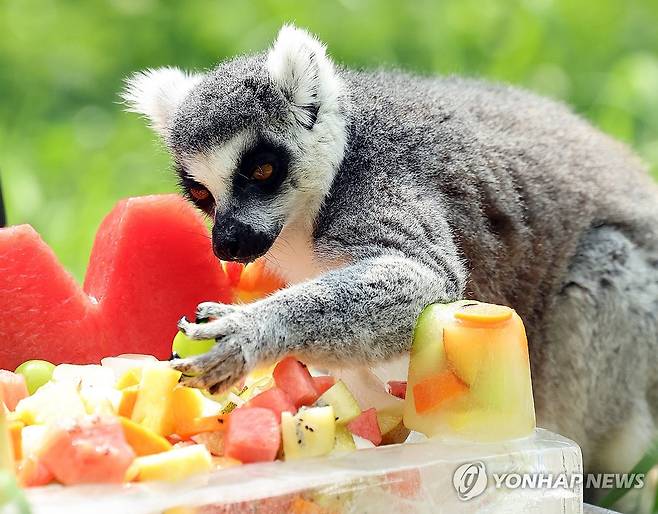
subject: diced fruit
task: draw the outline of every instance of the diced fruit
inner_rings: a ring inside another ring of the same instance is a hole
[[[312,404],[317,398],[318,394],[311,376],[308,370],[303,364],[293,357],[287,357],[277,364],[273,372],[274,380],[277,386],[281,388],[285,392],[296,407]]]
[[[224,456],[224,439],[225,433],[222,431],[210,431],[208,432],[201,432],[191,437],[192,441],[198,444],[203,444],[213,456]],[[239,462],[231,458],[231,461],[240,463]]]
[[[33,455],[22,460],[18,468],[17,477],[19,484],[23,487],[35,487],[47,485],[53,481],[55,477],[45,465],[41,459]]]
[[[410,469],[392,472],[386,474],[386,480],[385,488],[392,493],[403,498],[416,498],[419,493],[421,485],[421,476],[418,469],[414,468]]]
[[[438,407],[445,402],[452,400],[466,394],[469,390],[468,386],[451,371],[447,370],[426,378],[414,385],[413,390],[415,401],[415,405],[417,413],[421,414]]]
[[[21,432],[21,445],[23,458],[37,455],[41,449],[48,433],[48,426],[44,425],[29,425],[24,427]]]
[[[27,425],[55,423],[59,420],[80,418],[86,415],[86,410],[81,398],[75,386],[69,383],[63,383],[49,382],[40,388],[32,395],[20,401],[15,410],[17,417]]]
[[[15,410],[16,405],[21,399],[25,398],[29,395],[24,376],[21,374],[16,374],[10,371],[0,369],[0,400],[2,400],[7,408],[11,411]]]
[[[399,398],[404,399],[406,398],[407,382],[405,381],[387,381],[388,389],[390,394]]]
[[[356,446],[351,432],[343,425],[337,425],[335,429],[335,443],[333,448],[332,453],[347,453],[355,450]]]
[[[179,358],[187,358],[189,357],[203,354],[209,351],[216,343],[215,339],[194,340],[187,337],[184,333],[179,331],[174,338],[172,345],[172,353]]]
[[[243,407],[234,410],[229,416],[224,441],[225,452],[226,456],[237,459],[244,463],[271,461],[275,459],[281,443],[281,435],[278,421],[276,415],[269,409],[258,407]]]
[[[321,407],[329,405],[333,406],[336,424],[345,424],[361,414],[361,410],[358,403],[352,394],[343,382],[339,380],[316,400],[315,405]]]
[[[402,416],[395,414],[390,414],[386,412],[377,412],[377,419],[381,434],[384,435],[396,428],[402,420]]]
[[[69,485],[87,483],[119,483],[123,481],[126,471],[135,458],[135,454],[126,441],[121,424],[114,418],[91,417],[80,421],[74,425],[58,425],[51,428],[45,441],[40,456],[45,465],[62,484]]]
[[[335,443],[335,436],[336,426],[333,406],[302,408],[295,415],[285,412],[281,416],[281,425],[284,454],[287,460],[327,455],[333,450]]]
[[[200,390],[182,386],[178,386],[173,390],[172,400],[174,415],[174,433],[181,435],[186,432],[189,427],[191,420],[202,417],[204,408],[204,397]]]
[[[157,359],[153,355],[137,354],[122,354],[114,357],[105,357],[101,359],[101,365],[105,368],[109,368],[113,373],[117,381],[129,372],[132,371],[136,372],[137,384],[141,375],[141,368],[157,363]],[[122,388],[117,383],[117,388]],[[127,385],[135,385],[131,383],[132,384],[124,384]]]
[[[9,422],[4,405],[0,401],[0,470],[8,471],[14,474],[14,466],[15,462],[14,457],[13,440],[10,431]]]
[[[23,363],[16,368],[16,373],[22,375],[25,379],[26,384],[29,394],[34,394],[37,389],[51,380],[55,367],[55,365],[47,361],[41,360],[30,360]]]
[[[134,476],[134,479],[142,481],[155,480],[177,481],[193,475],[208,472],[212,467],[212,458],[205,446],[198,444],[176,447],[169,451],[142,457],[137,457],[126,476]]]
[[[114,387],[116,383],[116,379],[112,370],[106,367],[94,364],[83,365],[63,364],[56,366],[53,372],[52,379],[55,382],[69,382],[73,384],[77,387],[84,387],[88,386],[99,387]]]
[[[280,421],[282,411],[283,412],[289,412],[294,414],[297,410],[297,409],[285,392],[278,387],[273,387],[255,396],[247,402],[246,407],[261,407],[269,409],[274,412],[277,418],[277,421]]]
[[[198,434],[208,432],[221,431],[225,430],[227,424],[226,419],[227,415],[219,414],[215,415],[191,418],[180,422],[176,428],[176,432],[181,438],[186,439]]]
[[[124,417],[119,418],[124,434],[125,438],[137,456],[142,456],[155,454],[170,450],[172,446],[165,438],[148,429],[142,425],[136,423],[129,419]]]
[[[142,370],[141,368],[132,368],[121,375],[117,382],[116,387],[118,389],[125,389],[125,388],[139,385],[141,380]]]
[[[19,462],[22,458],[22,431],[25,425],[20,421],[12,420],[8,422],[8,427],[13,450],[13,454],[15,461]]]
[[[330,376],[316,376],[312,378],[318,395],[321,395],[335,384],[335,379]]]
[[[117,412],[119,416],[130,418],[132,415],[137,398],[139,390],[139,386],[130,386],[124,388],[121,392],[121,399],[118,408]]]
[[[378,422],[376,409],[372,408],[362,412],[359,416],[348,423],[347,426],[351,433],[370,441],[376,446],[381,445],[382,437]]]
[[[325,509],[313,502],[309,500],[300,497],[296,497],[291,503],[289,512],[292,514],[326,514]]]
[[[102,222],[96,236],[84,285],[84,291],[99,301],[104,347],[100,356],[127,352],[153,355],[161,359],[170,358],[171,343],[176,333],[176,323],[182,315],[192,316],[197,305],[204,301],[231,301],[232,292],[223,269],[213,254],[203,219],[190,204],[176,194],[131,198],[120,201]],[[85,361],[92,362],[100,360],[98,356]]]
[[[173,399],[174,389],[178,383],[181,373],[165,366],[156,366],[143,369],[139,390],[132,414],[131,419],[136,422],[142,424],[159,435],[165,436],[173,433],[175,426],[175,419]]]
[[[408,437],[411,431],[403,425],[405,424],[402,421],[391,430],[386,433],[382,433],[382,444],[384,445],[399,444],[404,442]]]

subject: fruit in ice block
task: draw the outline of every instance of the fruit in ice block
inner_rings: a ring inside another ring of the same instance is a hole
[[[245,463],[271,461],[275,459],[281,444],[281,434],[277,416],[269,409],[258,407],[242,407],[234,410],[229,416],[224,440],[225,455]]]
[[[293,357],[286,357],[277,364],[273,371],[273,377],[276,385],[284,391],[296,407],[312,404],[317,398],[318,394],[311,376],[306,366]]]
[[[61,483],[67,485],[90,483],[122,483],[127,470],[135,458],[135,454],[125,438],[122,426],[116,418],[95,416],[80,420],[75,424],[60,424],[50,428],[39,456],[44,464]]]
[[[0,399],[10,411],[13,411],[19,401],[28,396],[28,390],[24,376],[20,374],[16,374],[9,371],[0,369]]]
[[[334,410],[335,420],[337,424],[346,424],[361,414],[361,409],[358,403],[343,381],[339,380],[316,400],[315,405],[321,407],[331,405]]]
[[[143,426],[125,417],[120,417],[119,420],[123,429],[126,441],[130,445],[137,456],[141,456],[150,455],[167,451],[172,449],[172,445],[163,437]]]
[[[507,307],[472,301],[461,301],[450,304],[435,304],[426,308],[418,319],[412,345],[403,424],[408,428],[432,436],[456,437],[472,440],[493,441],[522,437],[531,433],[535,426],[535,418],[526,335],[522,322],[516,312]]]
[[[176,447],[169,451],[136,458],[125,475],[128,479],[141,481],[156,480],[177,481],[196,474],[205,473],[212,469],[212,457],[204,445],[195,444],[181,447]]]
[[[281,420],[281,427],[285,460],[322,456],[328,454],[333,450],[335,443],[336,425],[333,407],[328,406],[324,407],[302,407],[295,416],[287,412],[282,413]]]
[[[41,360],[30,360],[23,363],[16,368],[15,372],[22,375],[24,377],[29,394],[34,394],[40,387],[44,385],[52,379],[55,368],[55,365],[47,361]]]
[[[379,426],[376,409],[370,408],[348,423],[347,426],[351,433],[368,440],[376,446],[382,443],[382,434]]]
[[[247,407],[261,407],[269,409],[276,415],[278,421],[280,421],[282,411],[283,412],[289,412],[294,414],[297,410],[297,409],[285,392],[281,389],[275,386],[258,394],[249,400],[246,404]]]
[[[164,436],[170,435],[175,429],[174,394],[174,390],[178,383],[181,373],[166,366],[154,366],[143,369],[138,393],[131,416],[132,420],[143,425],[157,434]]]

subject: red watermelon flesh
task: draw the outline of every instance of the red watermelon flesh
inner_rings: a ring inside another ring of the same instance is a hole
[[[63,362],[81,364],[98,362],[102,357],[124,353],[147,353],[162,359],[169,357],[172,340],[177,331],[176,322],[183,315],[193,316],[196,305],[203,301],[230,301],[234,295],[222,267],[212,253],[208,231],[200,215],[186,201],[175,195],[133,198],[120,202],[103,222],[95,240],[84,290],[96,299],[92,302],[69,273],[64,270],[54,254],[32,227],[25,225],[0,229],[0,368],[13,369],[26,360],[43,359],[57,364]]]
[[[96,307],[92,304],[71,275],[63,269],[54,253],[30,225],[22,225],[0,229],[0,331],[0,367],[14,369],[23,362],[30,359],[44,359],[53,361],[77,363],[91,362],[89,356],[96,355],[100,341],[97,326]]]
[[[348,423],[347,426],[351,433],[363,438],[371,441],[377,447],[382,441],[382,436],[377,419],[377,413],[375,408],[370,408]]]
[[[136,456],[126,441],[122,427],[117,418],[92,417],[79,421],[76,425],[51,427],[40,454],[42,462],[58,481],[65,485],[88,483],[123,483],[126,471]]]
[[[232,295],[225,272],[213,253],[207,228],[200,216],[189,203],[176,195],[162,195],[126,199],[119,202],[101,224],[93,247],[83,289],[101,303],[103,328],[107,347],[104,354],[139,353],[151,354],[161,359],[167,359],[171,352],[171,342],[177,331],[176,322],[184,315],[193,320],[196,305],[204,301],[231,302]]]
[[[317,394],[321,395],[335,384],[335,379],[330,376],[317,376],[312,378]]]
[[[280,422],[282,412],[296,413],[297,409],[285,392],[278,387],[273,387],[261,393],[260,393],[247,402],[246,407],[260,407],[270,409],[276,416],[278,421]]]
[[[296,407],[312,404],[319,396],[314,384],[313,380],[307,368],[303,364],[293,357],[287,357],[278,363],[273,371],[273,377],[276,385],[284,391]]]
[[[269,409],[258,407],[242,407],[235,410],[230,414],[224,439],[224,445],[225,455],[245,463],[272,461],[276,458],[281,442],[280,428],[276,415]]]

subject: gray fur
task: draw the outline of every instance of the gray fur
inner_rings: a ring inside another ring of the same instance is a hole
[[[206,356],[174,363],[175,367],[191,375],[189,385],[223,388],[255,366],[292,353],[313,363],[346,365],[381,362],[408,350],[414,321],[424,305],[467,297],[514,307],[527,323],[539,424],[574,438],[583,447],[586,464],[593,469],[627,468],[642,451],[653,432],[658,409],[655,369],[658,349],[658,191],[638,159],[622,145],[597,131],[562,105],[515,88],[460,78],[432,78],[385,71],[366,72],[338,69],[342,89],[336,98],[347,136],[340,164],[331,171],[330,187],[301,216],[312,221],[311,257],[322,273],[253,304],[230,307],[222,318],[201,326],[181,320],[181,328],[194,338],[217,337],[217,346]],[[265,54],[231,60],[208,73],[181,104],[165,137],[177,160],[184,154],[206,151],[246,128],[273,133],[294,150],[300,129],[313,131],[328,116],[325,103],[318,106],[316,127],[299,129],[286,113],[286,99],[268,77]],[[293,153],[293,172],[279,195],[292,194],[304,153]],[[632,449],[624,447],[630,430],[636,432]],[[287,213],[288,225],[298,227],[300,218]],[[212,314],[214,307],[205,305],[201,311]]]

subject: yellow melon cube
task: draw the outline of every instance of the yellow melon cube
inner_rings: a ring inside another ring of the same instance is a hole
[[[132,420],[143,425],[150,430],[160,435],[165,436],[173,434],[175,425],[174,404],[173,400],[174,392],[179,380],[181,373],[166,366],[154,366],[145,368],[142,373],[139,389],[131,417]]]
[[[203,445],[192,445],[175,448],[169,451],[147,456],[137,457],[131,467],[131,473],[135,473],[135,479],[141,481],[156,480],[177,481],[192,475],[206,472],[212,469],[213,465],[211,455]]]

